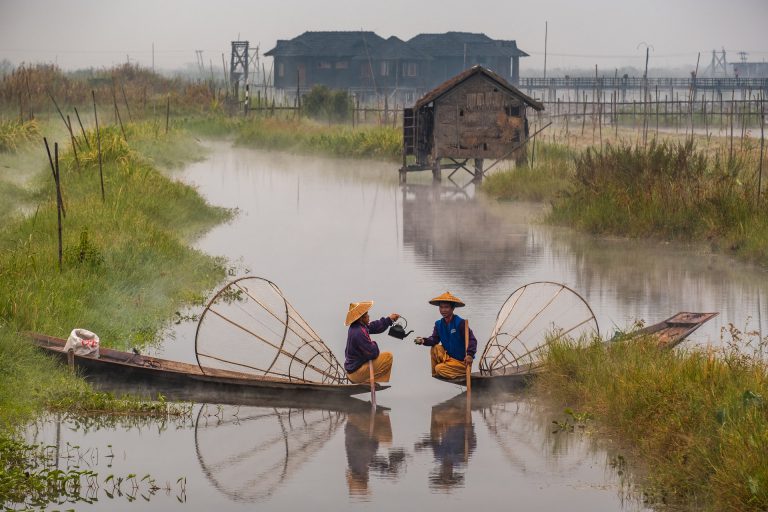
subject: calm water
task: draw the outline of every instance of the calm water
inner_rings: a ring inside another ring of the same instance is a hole
[[[449,289],[468,304],[460,313],[469,319],[483,347],[501,303],[520,285],[537,280],[560,281],[579,291],[592,306],[603,333],[626,327],[639,318],[655,323],[679,311],[720,311],[720,316],[697,331],[688,344],[719,343],[721,326],[730,323],[759,330],[768,319],[768,276],[762,271],[700,249],[671,244],[592,238],[535,222],[544,213],[540,205],[496,205],[475,196],[471,184],[462,191],[453,185],[435,189],[429,185],[430,174],[410,178],[408,187],[398,187],[395,165],[308,157],[232,148],[218,143],[207,160],[187,167],[178,177],[197,186],[211,203],[241,210],[231,223],[214,228],[196,243],[203,252],[229,257],[240,271],[272,279],[340,359],[347,334],[343,322],[350,301],[375,300],[372,319],[395,311],[404,315],[418,335],[429,335],[438,312],[426,301]],[[552,434],[552,421],[565,419],[563,413],[524,393],[474,398],[469,414],[459,387],[430,379],[427,349],[380,334],[380,347],[395,354],[391,388],[376,396],[385,409],[373,415],[366,403],[320,404],[310,410],[284,403],[245,407],[196,405],[190,417],[170,424],[106,425],[43,420],[30,431],[30,436],[59,446],[60,463],[94,467],[103,475],[149,474],[170,488],[132,502],[125,496],[107,499],[100,488],[98,504],[77,506],[90,509],[240,509],[291,510],[296,508],[465,510],[470,506],[517,508],[523,510],[644,510],[641,504],[625,497],[626,485],[615,469],[620,451],[582,431]],[[167,341],[156,352],[163,357],[193,361],[194,322],[171,327]],[[186,488],[174,482],[186,476]]]

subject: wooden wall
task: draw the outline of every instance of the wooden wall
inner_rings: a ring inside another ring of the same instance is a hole
[[[482,75],[475,75],[457,86],[451,91],[435,101],[434,141],[431,157],[476,158],[499,158],[505,155],[519,142],[525,139],[525,104],[517,97]]]

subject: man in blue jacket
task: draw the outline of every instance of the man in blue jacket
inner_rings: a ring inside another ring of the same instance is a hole
[[[429,301],[433,305],[438,306],[442,318],[436,322],[431,336],[426,338],[418,337],[413,341],[417,344],[431,347],[431,358],[432,376],[447,379],[465,377],[467,365],[471,367],[477,348],[477,341],[471,329],[469,331],[469,342],[467,348],[465,344],[465,320],[454,314],[455,308],[466,306],[461,300],[449,292],[447,292]]]

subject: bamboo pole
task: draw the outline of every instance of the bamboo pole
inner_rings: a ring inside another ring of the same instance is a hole
[[[761,129],[760,154],[759,159],[758,175],[757,198],[757,204],[759,207],[762,184],[762,178],[765,138],[764,132],[765,120],[764,93],[763,94],[760,101],[760,113],[761,117],[760,121]]]
[[[370,386],[371,400],[372,408],[375,409],[376,407],[376,401],[375,386],[374,373],[373,360],[368,360],[369,374]]]
[[[116,94],[114,80],[113,78],[113,85],[112,90],[113,102],[115,113],[115,117],[118,122],[125,141],[127,142],[127,137],[123,125],[119,111],[118,105],[116,99]]]
[[[100,131],[98,121],[97,110],[95,96],[95,92],[96,91],[92,90],[92,95],[97,139],[97,145],[99,168],[99,172],[101,189],[102,201],[105,202],[105,192],[103,174],[102,156],[100,140]]]
[[[89,150],[91,149],[90,143],[88,139],[83,125],[77,109],[78,108],[74,107],[75,114],[79,124],[83,138]]]
[[[57,207],[58,242],[58,263],[59,271],[62,272],[63,248],[62,225],[62,218],[63,204],[61,200],[60,173],[59,169],[58,148],[58,143],[54,143],[55,167],[55,172],[54,174],[56,191]]]
[[[132,122],[132,116],[126,94],[125,89],[123,84],[121,82],[121,88],[122,94],[126,108],[128,115],[129,121]]]
[[[44,136],[44,142],[46,149],[49,162],[51,168],[52,174],[54,181],[56,181],[56,168],[51,154],[49,145],[47,140]],[[66,217],[66,212],[64,206],[63,198],[61,196],[60,191],[61,190],[57,189],[57,200],[61,206],[62,213],[65,219]]]
[[[70,128],[69,130],[72,148],[77,167],[80,169],[80,164],[78,155],[77,151],[77,147],[74,135],[71,129],[71,120],[69,115],[67,115],[67,123]]]
[[[465,364],[466,368],[466,376],[467,396],[468,404],[471,396],[471,364]],[[468,320],[464,319],[465,327],[464,331],[465,341],[465,359],[468,355],[469,337],[469,333]],[[469,404],[468,407],[469,410]]]

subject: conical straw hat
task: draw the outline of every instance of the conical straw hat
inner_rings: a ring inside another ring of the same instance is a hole
[[[454,303],[456,307],[464,307],[465,305],[460,299],[452,294],[448,291],[436,297],[429,301],[430,305],[439,306],[439,304],[443,302],[447,302]]]
[[[347,326],[351,325],[355,321],[364,315],[373,306],[374,302],[372,301],[365,301],[361,302],[350,303],[348,312],[346,317],[345,324]]]

